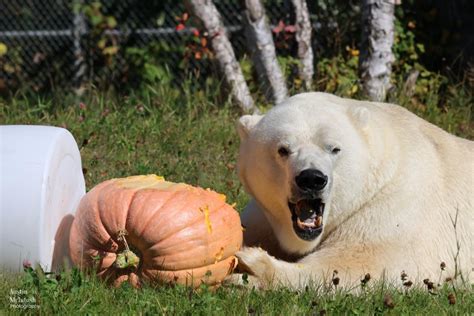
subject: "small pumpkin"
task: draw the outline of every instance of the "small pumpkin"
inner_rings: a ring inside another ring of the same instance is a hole
[[[214,286],[219,284],[237,266],[237,258],[233,255],[240,249],[242,242],[242,230],[239,215],[225,200],[225,196],[212,191],[182,183],[167,182],[161,177],[154,175],[146,175],[108,180],[96,186],[83,197],[79,205],[71,228],[70,241],[70,254],[74,265],[83,268],[97,268],[98,275],[118,285],[127,280],[136,288],[145,280],[155,283],[177,283],[197,287],[202,283]]]

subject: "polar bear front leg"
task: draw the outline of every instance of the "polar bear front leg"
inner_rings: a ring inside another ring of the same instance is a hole
[[[269,254],[261,248],[251,247],[245,247],[236,254],[239,259],[239,269],[249,273],[249,279],[250,281],[248,285],[266,289],[270,288],[285,287],[296,289],[303,289],[306,285],[325,283],[330,282],[334,271],[337,270],[341,286],[352,287],[359,285],[361,280],[368,272],[375,280],[383,276],[384,272],[383,265],[376,265],[375,257],[381,257],[381,253],[373,252],[371,253],[354,247],[355,251],[334,252],[325,250],[315,252],[305,257],[300,261],[295,263],[279,260]],[[238,277],[234,276],[231,282],[242,285],[242,282],[238,280]]]

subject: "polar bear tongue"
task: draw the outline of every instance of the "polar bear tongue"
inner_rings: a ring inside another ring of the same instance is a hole
[[[322,223],[322,214],[318,215],[319,210],[314,208],[312,201],[308,200],[301,200],[296,203],[296,207],[295,209],[297,217],[297,223],[299,227],[303,229],[308,228],[320,227]]]

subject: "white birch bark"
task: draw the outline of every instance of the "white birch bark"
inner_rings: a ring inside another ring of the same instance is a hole
[[[73,29],[72,33],[73,37],[74,71],[73,81],[75,88],[74,90],[77,96],[82,96],[85,90],[84,84],[85,78],[87,71],[87,66],[85,58],[85,51],[81,41],[83,36],[87,30],[87,25],[83,13],[78,11],[74,13],[73,24]],[[83,5],[83,0],[77,0],[77,4]]]
[[[314,57],[311,42],[311,38],[312,28],[308,10],[306,0],[292,0],[293,6],[295,7],[296,23],[296,38],[298,45],[298,57],[301,63],[299,70],[299,77],[303,80],[305,89],[307,90],[311,90],[314,71]]]
[[[265,82],[270,90],[273,101],[277,104],[283,101],[288,97],[288,93],[284,76],[278,63],[271,29],[267,21],[264,8],[260,0],[245,0],[244,20],[246,25],[245,29],[249,49],[259,77]]]
[[[387,92],[391,86],[390,79],[392,62],[394,61],[394,56],[392,52],[392,48],[394,37],[394,6],[397,0],[362,0],[362,35],[360,61],[360,74],[364,92],[369,99],[375,101],[384,101],[386,97]]]
[[[211,0],[189,0],[190,7],[196,17],[201,20],[208,33],[211,40],[211,44],[220,68],[224,75],[226,81],[230,88],[233,98],[244,112],[259,112],[255,106],[248,87],[243,75],[240,65],[237,60],[233,49],[229,40],[220,14]]]

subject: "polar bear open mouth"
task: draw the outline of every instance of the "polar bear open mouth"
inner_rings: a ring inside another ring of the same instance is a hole
[[[313,240],[318,237],[321,233],[323,228],[323,216],[325,205],[321,199],[300,199],[296,203],[288,202],[289,208],[292,214],[293,228],[298,237],[304,240],[309,241]]]

